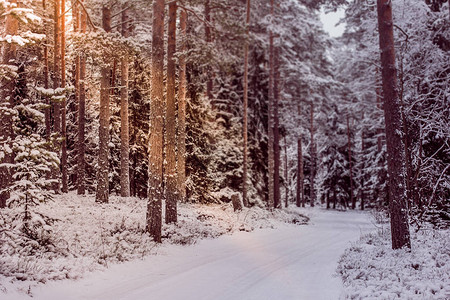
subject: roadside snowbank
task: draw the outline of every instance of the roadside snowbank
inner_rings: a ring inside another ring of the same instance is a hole
[[[345,292],[340,298],[345,299],[375,299],[379,300],[388,299],[450,299],[450,230],[423,230],[416,232],[412,231],[411,236],[412,248],[410,252],[405,249],[397,250],[391,250],[390,227],[381,229],[377,232],[364,235],[360,240],[347,250],[341,259],[337,270],[344,282]]]
[[[49,280],[74,279],[82,277],[85,272],[101,269],[111,264],[143,258],[157,253],[158,246],[145,232],[146,201],[138,198],[129,198],[111,197],[109,204],[96,204],[92,196],[80,197],[73,193],[57,196],[53,201],[34,207],[27,236],[23,231],[23,208],[17,208],[0,210],[0,293],[22,286],[22,292],[27,292],[27,287],[33,286],[38,282],[44,283]],[[270,212],[260,208],[245,209],[237,213],[233,212],[231,204],[215,205],[179,204],[179,222],[175,225],[164,225],[163,230],[164,243],[185,245],[194,243],[200,239],[213,238],[238,231],[251,231],[258,228],[275,228],[281,223],[306,224],[308,219],[297,212],[295,208]]]

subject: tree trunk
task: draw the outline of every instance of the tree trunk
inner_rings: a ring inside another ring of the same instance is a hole
[[[250,4],[250,0],[247,0],[246,5],[246,36],[247,40],[245,41],[244,50],[244,72],[243,87],[244,91],[243,100],[243,159],[243,178],[242,176],[243,206],[248,207],[249,205],[247,197],[248,163],[248,84],[249,54],[248,56],[249,48],[248,42],[249,37],[250,15],[250,11],[251,7]]]
[[[165,222],[168,224],[177,222],[177,204],[179,195],[177,188],[177,177],[176,154],[176,122],[175,83],[176,71],[175,59],[176,45],[176,31],[177,9],[177,3],[169,3],[169,10],[168,34],[167,67],[167,88],[166,111],[166,136],[165,140],[166,144],[166,166],[165,170],[166,190],[166,201]]]
[[[99,141],[98,160],[97,181],[96,202],[104,203],[108,203],[109,199],[109,164],[108,157],[109,149],[108,145],[109,141],[109,132],[110,110],[109,106],[111,85],[111,71],[109,67],[101,66],[101,78],[100,101],[99,126]],[[108,6],[103,6],[102,11],[102,24],[105,31],[110,33],[111,27],[111,10]]]
[[[149,161],[148,178],[149,176],[148,189],[147,222],[146,229],[157,243],[161,242],[162,209],[163,189],[163,129],[164,107],[164,78],[163,74],[164,64],[164,12],[165,0],[155,0],[153,3],[153,11],[152,54],[152,84],[150,110],[149,155]]]
[[[401,118],[398,95],[397,78],[393,30],[392,8],[392,4],[390,0],[377,0],[378,23],[379,33],[379,42],[381,57],[385,124],[388,159],[390,211],[391,222],[392,248],[397,249],[404,247],[411,248],[407,210],[405,195],[405,180],[403,170],[404,164],[403,149],[401,133],[402,128],[401,123]]]
[[[177,148],[177,158],[178,190],[180,201],[184,202],[186,199],[186,185],[185,170],[186,136],[186,87],[186,56],[184,52],[186,51],[186,36],[187,14],[185,10],[182,10],[180,14],[180,21],[181,43],[179,59],[179,75],[178,98],[178,125]]]
[[[77,160],[77,195],[85,195],[85,116],[86,94],[85,86],[86,68],[86,59],[84,55],[80,55],[79,58],[79,94],[78,117],[78,127]],[[87,21],[87,17],[84,11],[80,10],[80,28],[82,33],[86,33]]]
[[[212,40],[211,30],[210,26],[211,22],[211,15],[210,0],[206,0],[205,3],[204,11],[206,24],[205,25],[205,39],[208,45],[211,46]],[[212,95],[213,87],[213,72],[210,66],[208,66],[207,69],[207,77],[206,90],[206,94],[209,100],[213,100],[213,93]]]
[[[301,137],[299,137],[298,140],[298,149],[297,174],[297,197],[296,201],[297,207],[301,207],[299,206],[305,207],[304,186],[304,180],[303,163],[302,146]]]
[[[271,209],[274,207],[274,130],[273,110],[274,94],[274,38],[273,33],[271,29],[269,29],[269,84],[268,107],[268,208]],[[274,13],[274,0],[271,0],[271,14],[273,19]]]
[[[273,134],[274,136],[273,144],[274,150],[274,208],[281,208],[280,183],[280,167],[281,163],[280,154],[280,144],[279,121],[278,109],[279,97],[279,80],[280,76],[279,69],[279,48],[276,46],[274,56],[274,101],[273,108],[274,118],[273,116],[274,122]]]
[[[49,88],[49,68],[48,47],[49,41],[48,34],[46,34],[46,37],[44,45],[44,88],[47,89]],[[50,139],[51,131],[51,118],[50,114],[51,112],[51,108],[50,110],[51,104],[50,100],[47,96],[46,99],[46,104],[47,106],[44,111],[45,119],[45,134],[48,141]],[[43,6],[43,10],[46,17],[47,17],[46,12],[47,8],[46,7],[46,2],[45,0],[42,2]],[[44,28],[47,28],[47,23],[44,17]]]
[[[11,113],[6,113],[7,110],[13,109],[14,103],[14,96],[15,79],[10,80],[2,78],[0,82],[2,89],[0,92],[0,115],[1,119],[0,128],[0,143],[2,150],[11,149],[12,151],[12,142],[14,138],[13,123],[13,118]],[[0,208],[5,208],[10,195],[9,189],[12,179],[12,169],[3,165],[0,169]],[[2,50],[3,50],[2,64],[7,65],[15,65],[16,53],[16,45],[12,43],[5,43]],[[18,20],[11,14],[7,10],[5,20],[5,34],[13,36],[17,34],[19,26]],[[0,160],[0,163],[10,164],[14,164],[14,153],[11,151],[5,151],[3,159]],[[17,3],[17,1],[13,0],[12,4]]]
[[[121,196],[124,197],[130,197],[130,187],[129,164],[129,128],[128,95],[128,72],[129,68],[128,63],[128,56],[124,55],[121,59],[121,87],[120,91],[121,99],[121,129],[120,133],[121,139],[121,170],[120,174]],[[126,10],[122,12],[122,34],[126,39],[128,36],[128,16]]]
[[[352,209],[355,209],[356,207],[356,197],[354,197],[353,192],[353,177],[352,160],[351,141],[351,135],[350,126],[349,117],[347,114],[347,130],[348,146],[348,150],[349,168],[350,188],[350,201],[352,204]]]
[[[288,176],[288,164],[287,149],[286,134],[284,137],[284,160],[285,166],[284,170],[285,184],[285,206],[287,209],[288,205],[288,181],[289,183]]]
[[[361,206],[361,210],[364,210],[365,208],[365,186],[364,188],[365,181],[364,183],[365,177],[365,169],[364,164],[361,171],[361,176],[360,185],[361,185],[360,189],[361,189],[360,193],[361,197],[360,196]],[[363,127],[361,134],[361,154],[364,155],[365,153],[365,144],[364,146],[365,138],[364,129]]]
[[[68,190],[68,181],[67,158],[67,145],[66,122],[66,99],[64,95],[61,105],[61,135],[62,139],[61,152],[61,162],[62,184],[62,192],[67,194]],[[66,71],[65,64],[65,14],[64,16],[65,8],[65,0],[61,0],[61,36],[61,87],[65,88],[66,83],[65,72]]]
[[[60,87],[61,82],[60,73],[60,56],[61,52],[60,41],[60,0],[55,0],[54,5],[54,54],[53,61],[53,89],[55,90]],[[53,101],[53,132],[60,136],[61,133],[61,104],[57,101]],[[55,169],[51,171],[53,172],[52,176],[56,181],[53,185],[53,189],[56,193],[60,193],[59,170]],[[56,151],[59,157],[60,146],[58,142],[56,146]]]
[[[310,203],[311,207],[314,207],[314,205],[316,198],[315,190],[315,186],[314,181],[315,183],[316,163],[316,149],[314,137],[314,106],[313,102],[311,102],[310,107],[310,136],[311,140],[310,149],[310,159],[311,159],[310,163],[311,167],[310,174]]]

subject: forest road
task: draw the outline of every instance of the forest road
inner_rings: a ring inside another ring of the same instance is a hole
[[[261,300],[265,299],[276,300],[330,300],[339,299],[342,289],[341,279],[336,275],[337,262],[346,248],[359,238],[360,234],[375,229],[370,214],[357,211],[328,211],[316,208],[303,210],[311,219],[310,224],[305,226],[281,226],[276,229],[263,229],[248,233],[242,232],[212,240],[204,240],[192,246],[162,246],[158,251],[158,255],[149,257],[141,261],[137,261],[111,266],[107,271],[90,273],[83,279],[75,282],[69,281],[46,284],[35,291],[34,299],[57,300],[63,299],[148,300],[223,300]]]

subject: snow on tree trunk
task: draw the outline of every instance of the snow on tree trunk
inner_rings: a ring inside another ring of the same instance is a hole
[[[152,82],[150,110],[149,146],[148,189],[148,200],[146,222],[147,222],[146,229],[157,243],[161,242],[162,209],[163,189],[163,129],[164,107],[164,76],[163,72],[164,68],[164,12],[165,0],[155,0],[153,3],[153,11],[152,54]]]
[[[274,207],[274,146],[274,134],[273,129],[274,125],[273,114],[274,90],[274,38],[273,33],[271,28],[269,28],[269,84],[268,107],[268,208],[271,209]],[[274,0],[271,0],[271,13],[272,19],[274,16]]]
[[[61,105],[61,135],[62,139],[61,152],[61,162],[62,184],[62,192],[67,194],[68,190],[68,181],[67,158],[67,145],[66,122],[66,100],[64,95]],[[65,88],[66,83],[65,72],[66,72],[65,65],[65,12],[65,0],[61,0],[61,36],[61,87]]]
[[[177,3],[169,3],[169,10],[168,35],[167,66],[167,88],[166,111],[166,135],[165,139],[166,155],[165,175],[166,185],[166,199],[165,222],[168,223],[177,223],[177,204],[178,200],[177,181],[176,152],[176,120],[175,85],[176,69],[175,62],[176,40]]]
[[[209,47],[210,45],[211,47],[212,39],[211,30],[210,26],[211,22],[211,15],[210,0],[206,0],[205,3],[204,8],[205,22],[206,20],[205,27],[205,39]],[[206,94],[209,100],[213,100],[213,93],[212,95],[213,87],[213,72],[210,66],[208,66],[207,69],[207,77],[206,90]]]
[[[98,158],[97,181],[96,202],[105,203],[109,202],[109,180],[108,176],[109,172],[109,164],[108,157],[109,149],[108,145],[109,141],[109,131],[110,109],[109,107],[111,83],[110,76],[111,71],[109,67],[101,66],[101,78],[100,101],[99,124],[99,143]],[[105,31],[108,32],[111,30],[111,9],[104,5],[102,11],[103,15],[102,24]]]
[[[86,59],[84,55],[80,55],[79,58],[79,92],[78,115],[78,128],[77,155],[77,195],[85,195],[85,120],[85,116],[86,92],[85,88],[86,66]],[[82,33],[86,33],[87,21],[87,17],[84,11],[80,11],[80,28]]]
[[[356,197],[354,197],[353,192],[353,177],[352,158],[351,139],[351,135],[349,118],[348,114],[346,119],[347,125],[347,134],[348,152],[349,168],[350,188],[350,201],[352,204],[352,209],[356,209]]]
[[[298,157],[297,164],[297,186],[296,203],[297,207],[301,207],[299,206],[305,207],[304,188],[304,178],[303,165],[303,161],[302,146],[301,137],[299,137],[298,140],[297,153]]]
[[[187,14],[185,10],[182,10],[180,14],[180,23],[181,43],[179,59],[179,75],[178,98],[178,124],[177,147],[177,164],[178,186],[178,190],[180,201],[185,201],[186,195],[185,159],[186,145],[186,95],[186,56],[184,52],[186,51],[186,36]]]
[[[250,15],[250,11],[251,7],[250,4],[250,0],[247,0],[246,5],[246,36],[247,40],[245,41],[244,50],[244,62],[243,95],[243,168],[242,185],[243,205],[248,208],[247,189],[248,165],[248,79],[249,59],[248,55],[249,49],[248,41],[249,35]]]
[[[313,102],[311,102],[310,107],[310,139],[311,137],[310,146],[310,199],[310,203],[311,207],[314,207],[315,202],[316,198],[315,188],[315,184],[316,162],[316,148],[314,136],[314,106]]]
[[[278,111],[279,101],[279,82],[280,78],[279,65],[279,47],[276,47],[274,51],[274,89],[273,115],[274,123],[273,132],[274,166],[274,208],[281,208],[280,179],[280,167],[281,163],[280,152],[280,143],[279,120],[279,115]]]
[[[12,142],[14,138],[13,125],[13,117],[12,110],[14,102],[13,96],[15,84],[15,81],[11,75],[10,78],[1,78],[0,83],[2,89],[0,92],[0,115],[1,119],[0,128],[0,145],[2,150],[0,152],[0,163],[5,164],[14,164],[14,154],[12,151]],[[12,171],[10,167],[6,166],[2,166],[0,169],[0,208],[6,207],[6,201],[10,198],[9,188],[12,178]],[[3,51],[2,64],[11,66],[15,65],[16,53],[16,45],[12,43],[3,43]],[[13,36],[17,34],[19,26],[18,20],[7,10],[6,13],[4,28],[5,34]],[[17,4],[17,1],[12,0],[10,4]]]
[[[60,41],[60,23],[60,0],[55,0],[54,5],[54,37],[53,78],[53,90],[59,88],[61,84],[60,71],[60,56],[61,52]],[[60,99],[52,101],[53,111],[53,132],[58,135],[62,134],[61,133],[61,111],[60,113],[61,106]],[[56,179],[53,185],[53,188],[56,193],[60,193],[60,182],[59,184],[60,171],[57,169],[52,169],[52,178]],[[57,143],[56,148],[56,152],[59,153],[60,147],[59,143]]]
[[[120,91],[121,103],[121,111],[120,109],[121,123],[120,135],[121,141],[121,154],[120,177],[121,197],[130,197],[130,187],[129,164],[129,123],[128,100],[128,73],[129,69],[128,62],[128,56],[126,55],[121,58],[121,87]],[[125,38],[128,37],[128,17],[127,12],[125,9],[122,13],[122,34]]]
[[[395,58],[392,11],[392,2],[389,0],[378,0],[377,3],[379,38],[379,43],[381,55],[382,79],[386,136],[388,169],[389,192],[392,244],[392,249],[398,249],[404,247],[410,248],[410,238],[405,193],[404,163],[402,139],[402,129],[397,82],[397,74]]]

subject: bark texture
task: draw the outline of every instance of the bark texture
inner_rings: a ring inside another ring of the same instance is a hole
[[[165,176],[166,184],[166,199],[165,222],[168,224],[177,222],[177,204],[178,200],[177,179],[176,154],[176,114],[175,91],[175,86],[176,68],[175,63],[176,41],[176,32],[177,4],[172,2],[169,6],[168,39],[167,62],[167,82],[166,117],[166,136],[165,140],[166,154]]]
[[[79,92],[78,115],[78,125],[77,160],[77,195],[85,195],[85,116],[86,94],[85,86],[86,68],[86,59],[84,55],[79,55]],[[87,22],[87,18],[84,11],[80,10],[80,29],[82,33],[86,33]]]
[[[177,147],[177,164],[178,186],[178,190],[180,201],[186,201],[186,187],[185,164],[186,142],[186,72],[186,56],[184,52],[186,51],[186,36],[187,14],[185,10],[182,10],[180,14],[180,27],[181,37],[179,61],[179,75],[178,98],[178,124]]]
[[[247,39],[244,46],[244,62],[243,95],[243,171],[242,184],[243,206],[248,207],[247,191],[248,165],[248,84],[249,54],[248,56],[249,48],[248,42],[249,34],[250,12],[251,7],[250,4],[250,0],[247,0],[246,7],[246,31]]]
[[[0,147],[5,150],[5,156],[1,159],[0,163],[11,164],[14,162],[14,154],[12,151],[12,142],[14,138],[13,125],[13,117],[11,110],[14,104],[14,100],[13,96],[15,83],[14,79],[2,78],[0,84],[3,88],[0,92],[0,115],[1,119],[0,128]],[[0,169],[0,208],[6,207],[10,195],[9,188],[12,178],[12,170],[6,166],[2,166]],[[16,53],[16,44],[6,43],[3,46],[3,51],[2,64],[9,65],[15,65]],[[16,35],[18,31],[19,25],[18,20],[12,15],[6,12],[5,23],[5,33],[11,35]],[[18,1],[11,1],[12,4]]]
[[[387,151],[389,193],[392,242],[392,249],[398,249],[404,247],[411,248],[407,209],[404,172],[404,151],[401,134],[402,126],[398,92],[393,29],[392,8],[392,2],[389,0],[378,0],[377,3],[379,38],[379,43],[381,55],[382,77],[384,108]]]
[[[121,143],[121,165],[120,169],[121,171],[120,175],[121,195],[123,197],[129,197],[130,195],[129,149],[129,123],[128,100],[128,73],[129,69],[128,60],[128,56],[124,55],[121,59],[121,86],[120,90],[121,108],[120,112],[121,120],[121,127],[120,131]],[[124,37],[128,37],[128,16],[126,10],[122,12],[122,34]]]
[[[61,105],[61,136],[62,140],[61,149],[61,164],[62,186],[62,192],[67,194],[68,190],[68,181],[67,158],[67,149],[66,118],[66,100],[64,96]],[[66,0],[61,0],[61,12],[62,14],[60,19],[61,21],[61,87],[65,89],[66,82],[66,78],[65,74],[66,70],[65,65],[65,50],[66,46],[65,36],[65,4]]]
[[[153,11],[152,54],[152,84],[150,110],[149,154],[149,165],[148,174],[149,178],[148,187],[147,223],[146,228],[157,244],[161,242],[162,209],[163,189],[163,129],[164,107],[164,78],[163,74],[164,64],[164,12],[165,0],[155,0],[153,3]]]
[[[98,162],[97,179],[96,202],[105,203],[109,202],[109,162],[108,157],[109,149],[108,145],[109,141],[109,130],[110,110],[109,106],[111,85],[111,72],[110,68],[106,66],[101,66],[101,79],[100,102],[99,125],[99,139]],[[103,14],[102,22],[104,30],[108,33],[111,29],[111,11],[109,7],[103,6],[102,12]]]
[[[279,97],[280,93],[279,88],[280,75],[279,68],[279,47],[276,47],[274,51],[274,91],[273,114],[273,118],[274,122],[273,129],[274,166],[274,208],[281,208],[280,178],[281,155],[280,150],[280,142],[279,119],[278,107],[279,105]]]
[[[314,106],[313,102],[311,102],[310,107],[310,140],[311,138],[310,145],[310,160],[311,158],[310,167],[310,202],[311,207],[315,207],[314,206],[316,199],[315,186],[316,164],[316,148],[314,130]]]
[[[305,207],[304,188],[304,178],[303,165],[303,161],[302,144],[301,137],[299,137],[298,140],[297,153],[298,157],[297,164],[297,186],[296,203],[297,208],[301,206]]]
[[[274,146],[274,135],[273,130],[274,126],[273,115],[274,89],[274,38],[272,30],[269,29],[269,84],[268,107],[268,208],[271,209],[274,207]],[[271,0],[271,11],[272,19],[274,16],[274,0]]]

